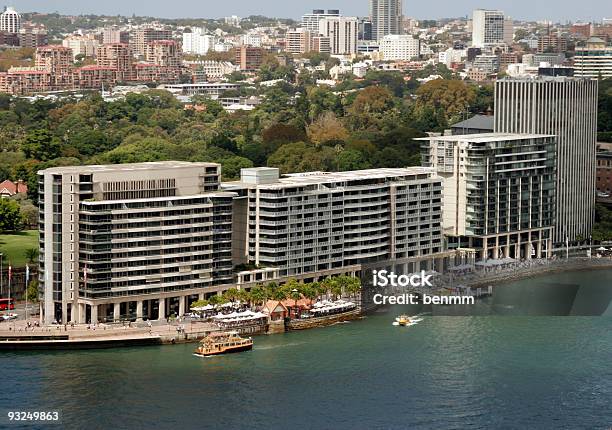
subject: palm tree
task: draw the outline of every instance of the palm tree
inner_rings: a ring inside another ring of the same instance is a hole
[[[223,292],[223,297],[229,301],[233,303],[239,298],[240,292],[235,288],[231,288]]]
[[[355,277],[347,277],[347,283],[344,290],[352,296],[356,295],[361,289],[361,282],[359,278]]]
[[[238,300],[242,303],[247,303],[250,308],[252,304],[252,298],[250,292],[242,289],[240,289],[237,296]]]
[[[33,264],[39,254],[39,252],[37,248],[29,248],[24,251],[24,255],[27,259],[28,263]]]
[[[303,288],[302,289],[302,295],[307,299],[309,299],[311,305],[313,301],[313,300],[317,298],[318,296],[318,289],[319,283],[315,282],[315,283],[308,284],[304,284]],[[314,284],[318,284],[315,287]]]
[[[190,308],[203,307],[208,305],[210,303],[206,300],[199,300],[197,301],[192,303],[190,307]]]
[[[286,299],[289,295],[289,292],[285,286],[283,286],[271,292],[271,297],[275,300],[282,301]]]
[[[214,295],[208,299],[209,304],[216,305],[214,306],[223,304],[227,302],[227,298],[222,295],[214,294],[216,295]]]
[[[297,288],[293,288],[290,292],[289,295],[294,301],[294,315],[298,314],[297,313],[298,306],[297,303],[301,298],[302,297],[300,292]]]
[[[253,288],[252,288],[250,292],[251,299],[252,303],[256,306],[265,304],[267,300],[267,294],[265,288],[259,287],[261,286],[257,286]]]
[[[316,281],[312,283],[311,282],[310,286],[314,291],[316,294],[315,298],[320,297],[324,294],[326,293],[326,291],[321,282]]]
[[[327,299],[329,299],[329,293],[334,289],[337,284],[337,282],[335,278],[326,278],[321,284],[322,288],[323,288],[326,295],[327,295]]]

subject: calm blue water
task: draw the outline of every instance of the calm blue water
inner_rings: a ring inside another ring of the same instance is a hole
[[[387,315],[377,314],[363,320],[310,331],[256,337],[253,352],[204,359],[190,355],[195,345],[185,345],[77,352],[0,354],[0,366],[3,383],[0,392],[0,413],[5,417],[7,410],[60,410],[63,428],[237,428],[264,429],[277,428],[322,429],[408,428],[415,429],[468,428],[609,429],[612,425],[612,317],[472,316],[426,316],[420,324],[408,328],[392,327],[393,318],[402,308]],[[612,271],[563,275],[563,281],[570,277],[599,285],[612,279]],[[530,282],[558,282],[554,276],[530,281],[523,281],[508,287],[520,291]]]

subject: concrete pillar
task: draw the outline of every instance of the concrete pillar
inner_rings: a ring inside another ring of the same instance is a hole
[[[536,243],[536,257],[539,258],[537,259],[542,258],[542,244],[541,240],[538,240]]]
[[[62,317],[60,323],[68,323],[69,321],[67,302],[63,300],[62,305]]]
[[[181,317],[185,314],[186,297],[184,296],[179,296],[179,305],[178,316]]]
[[[158,319],[165,319],[165,311],[166,313],[165,306],[165,298],[160,298],[158,302],[159,302],[158,308],[159,312],[158,315]]]
[[[83,303],[79,303],[78,305],[79,309],[78,322],[79,324],[83,324],[86,323],[86,305]]]
[[[525,243],[525,259],[527,259],[528,260],[532,258],[531,255],[531,250],[532,244],[529,240],[529,242]]]
[[[203,293],[199,293],[198,296],[198,300],[201,301],[205,299],[205,294]]]
[[[141,300],[137,301],[136,311],[137,321],[142,321],[143,317],[143,302],[144,301]]]
[[[91,323],[94,324],[98,323],[98,306],[96,305],[92,305],[91,308]]]
[[[114,321],[119,321],[120,319],[120,303],[114,303],[114,307],[113,316]]]

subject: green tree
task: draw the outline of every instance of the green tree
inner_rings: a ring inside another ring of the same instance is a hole
[[[363,153],[357,150],[351,149],[341,151],[336,158],[338,171],[347,171],[365,169],[372,167],[371,163]]]
[[[394,106],[394,102],[392,94],[386,88],[373,86],[361,90],[348,109],[348,120],[353,130],[378,130],[382,129],[384,124],[394,116],[392,110]]]
[[[467,111],[470,106],[476,99],[476,94],[474,88],[462,81],[456,80],[435,79],[420,86],[417,91],[417,106],[422,107],[426,106],[432,108],[436,111],[441,108],[444,112],[447,120],[452,116],[460,114],[462,112]]]
[[[312,145],[300,142],[286,144],[282,146],[269,157],[267,165],[271,167],[278,167],[282,173],[302,172],[313,171],[326,171],[333,170],[336,163],[334,159],[336,154],[333,148],[325,146],[316,148]]]
[[[35,129],[28,133],[22,146],[22,149],[27,158],[31,158],[42,161],[46,161],[51,160],[60,156],[60,151],[61,147],[59,139],[53,136],[48,130],[42,129]]]
[[[228,299],[223,295],[214,294],[214,295],[209,298],[208,300],[209,304],[216,306],[222,304],[227,303]]]
[[[19,204],[15,200],[4,198],[0,198],[0,232],[13,232],[22,230],[24,225],[25,220],[20,210]]]
[[[235,288],[231,288],[223,292],[223,297],[230,302],[234,303],[234,302],[238,300],[240,295],[239,291]]]
[[[311,142],[317,147],[321,146],[321,145],[331,141],[345,141],[349,136],[348,130],[344,126],[340,120],[336,116],[333,112],[325,112],[319,116],[315,122],[307,126],[307,135]]]
[[[231,157],[225,158],[220,161],[222,165],[222,172],[224,180],[232,180],[240,178],[240,170],[243,168],[248,168],[253,167],[253,162],[246,158],[238,156],[233,156]]]
[[[34,303],[38,302],[39,296],[39,284],[37,280],[31,280],[27,288],[26,296],[27,300]]]
[[[193,302],[190,307],[191,309],[200,307],[204,307],[208,305],[210,303],[206,300],[199,300],[194,302]]]
[[[262,305],[266,302],[268,297],[265,288],[259,287],[261,286],[255,286],[257,287],[253,287],[250,291],[251,299],[252,303],[256,306]]]
[[[38,257],[40,251],[36,248],[29,248],[24,251],[24,255],[27,259],[28,263],[33,264]]]
[[[301,291],[302,295],[312,303],[317,297],[318,296],[318,292],[317,288],[312,283],[308,284],[304,284],[302,287]]]

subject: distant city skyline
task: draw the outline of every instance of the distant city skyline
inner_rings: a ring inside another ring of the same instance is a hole
[[[252,15],[262,15],[272,17],[296,19],[312,9],[340,9],[343,15],[360,16],[368,16],[368,0],[310,0],[297,3],[280,0],[261,0],[257,2],[250,0],[236,0],[229,2],[205,2],[193,0],[183,0],[172,2],[164,0],[135,0],[131,1],[109,0],[102,2],[84,2],[80,0],[13,0],[2,4],[14,6],[19,12],[38,12],[68,14],[138,15],[165,18],[219,18],[224,16],[237,15],[242,17]],[[607,0],[586,0],[579,3],[566,1],[556,2],[535,2],[526,0],[481,2],[472,0],[458,2],[443,0],[435,3],[404,2],[404,15],[420,19],[432,19],[471,16],[473,10],[478,8],[497,9],[503,10],[507,15],[520,20],[551,20],[556,22],[575,21],[600,21],[604,18],[612,18],[612,3]]]

